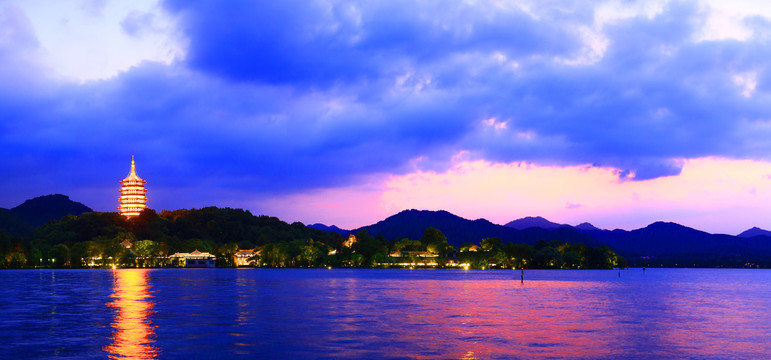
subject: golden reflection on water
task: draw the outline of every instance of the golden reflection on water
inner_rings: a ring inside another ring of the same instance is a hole
[[[228,334],[239,340],[234,340],[233,345],[235,345],[234,353],[238,355],[246,355],[250,354],[250,348],[256,346],[252,339],[242,330],[255,325],[255,311],[252,300],[258,296],[257,292],[257,287],[252,279],[246,277],[250,269],[236,269],[235,289],[236,288],[235,300],[236,314],[234,331]]]
[[[158,355],[158,350],[154,345],[155,328],[150,322],[148,317],[152,312],[153,304],[152,297],[148,290],[148,273],[153,270],[145,269],[123,269],[113,271],[114,277],[114,293],[110,296],[114,299],[107,305],[117,310],[117,315],[111,325],[113,329],[113,343],[104,349],[111,359],[155,359]]]

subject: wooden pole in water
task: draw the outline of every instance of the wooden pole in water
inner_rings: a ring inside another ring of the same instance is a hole
[[[524,265],[521,269],[521,283],[525,282],[524,281]]]

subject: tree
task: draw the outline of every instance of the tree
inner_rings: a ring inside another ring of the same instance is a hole
[[[433,227],[429,227],[424,230],[423,236],[420,241],[423,245],[427,245],[433,243],[446,243],[447,239],[445,235],[438,229]]]
[[[136,254],[132,251],[124,249],[126,251],[121,251],[118,258],[118,263],[119,263],[121,267],[136,267],[136,258],[137,258]]]
[[[42,259],[43,256],[41,250],[34,246],[30,248],[28,263],[32,266],[40,266],[43,264]]]
[[[353,254],[350,259],[350,265],[356,267],[360,267],[364,264],[365,260],[365,257],[361,254]]]
[[[571,250],[564,253],[563,256],[564,266],[569,269],[575,269],[580,267],[581,263],[581,257],[579,253]]]
[[[161,243],[151,240],[140,240],[135,242],[131,249],[136,255],[138,264],[143,267],[150,267],[157,266],[160,258],[166,255],[166,254]]]
[[[65,244],[61,243],[53,246],[51,250],[51,255],[54,260],[54,266],[58,268],[62,268],[68,264],[70,256],[70,252],[68,247]]]
[[[597,247],[587,247],[586,252],[585,267],[589,268],[604,269],[610,269],[617,264],[615,264],[615,253],[612,252],[609,247],[605,246],[601,246]]]
[[[236,267],[237,265],[235,262],[235,256],[239,249],[237,243],[228,243],[220,246],[217,250],[217,256],[218,260],[217,265],[223,267]]]
[[[190,239],[183,241],[184,245],[183,252],[192,252],[196,250],[203,252],[209,252],[209,253],[213,252],[213,245],[211,241],[205,241],[201,239],[197,238],[192,238],[194,239]]]
[[[160,216],[153,209],[146,208],[141,212],[139,216],[131,218],[127,225],[138,238],[147,239],[153,239],[157,240],[165,236],[168,232],[168,220]]]
[[[628,263],[626,259],[622,256],[614,254],[615,255],[616,255],[618,267],[623,268],[628,266]]]
[[[237,244],[239,249],[243,249],[246,250],[251,249],[255,249],[256,247],[256,246],[253,242],[249,241],[239,241]]]
[[[357,241],[352,247],[353,252],[357,254],[361,254],[366,260],[371,260],[373,256],[377,253],[386,253],[387,249],[385,245],[379,240],[369,235],[365,230],[361,230],[357,235]]]
[[[319,248],[314,245],[312,240],[310,240],[309,243],[301,247],[301,252],[299,256],[300,258],[300,262],[309,267],[316,265],[316,262],[322,257],[322,252]]]
[[[505,267],[506,265],[506,256],[504,252],[499,250],[495,250],[490,252],[489,251],[488,262],[492,267],[493,263],[496,267]]]
[[[397,241],[393,244],[392,249],[394,252],[407,251],[417,251],[421,250],[422,246],[422,242],[415,240],[411,240],[407,238],[404,238]]]
[[[273,243],[265,245],[262,252],[261,256],[263,264],[270,267],[283,267],[287,266],[287,261],[289,257],[288,253],[286,250],[288,244],[281,242],[283,243]]]
[[[426,250],[431,253],[434,254],[440,255],[442,256],[446,254],[448,247],[450,247],[449,244],[440,242],[433,242],[435,243],[430,243],[426,246]]]
[[[122,233],[111,239],[100,239],[101,244],[100,244],[102,256],[102,265],[107,267],[116,265],[121,259],[125,250],[126,250],[120,243],[125,240],[134,241],[133,234],[127,233]]]
[[[562,257],[560,253],[554,247],[546,246],[536,251],[534,255],[534,262],[537,267],[546,268],[560,268],[562,265]]]
[[[497,249],[501,247],[502,242],[500,238],[494,237],[490,237],[492,238],[486,238],[481,241],[481,247],[483,251],[492,251]]]
[[[89,242],[78,242],[72,246],[70,253],[70,268],[81,268],[87,266],[89,259]]]
[[[383,254],[381,253],[377,253],[372,256],[370,265],[372,266],[376,266],[385,262],[386,256]]]
[[[466,242],[461,245],[459,250],[462,252],[466,252],[470,251],[470,248],[476,245],[470,242]]]
[[[535,250],[533,246],[526,244],[515,244],[507,249],[507,256],[512,257],[513,259],[513,266],[520,268],[526,267],[529,264],[533,264],[533,257]]]
[[[12,268],[21,268],[25,266],[27,262],[27,259],[24,253],[21,249],[17,249],[6,256],[7,267]]]

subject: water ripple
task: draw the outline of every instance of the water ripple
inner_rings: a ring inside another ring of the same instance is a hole
[[[246,269],[111,270],[33,270],[0,272],[0,315],[0,358],[60,358],[64,359],[103,358],[349,358],[472,359],[625,358],[638,359],[764,358],[771,354],[771,289],[767,286],[771,270],[649,269],[646,274],[634,269],[619,276],[614,271],[526,271],[524,285],[512,271],[465,271]]]

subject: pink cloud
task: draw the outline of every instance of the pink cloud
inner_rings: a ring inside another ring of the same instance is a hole
[[[632,229],[645,226],[654,221],[673,221],[712,232],[736,233],[753,226],[770,226],[767,214],[771,208],[771,182],[766,175],[771,168],[771,163],[757,161],[716,158],[682,159],[683,169],[680,175],[643,181],[618,181],[618,169],[588,166],[542,166],[530,163],[501,164],[481,160],[461,162],[446,172],[419,172],[391,178],[382,197],[384,205],[388,210],[397,210],[405,208],[444,209],[469,218],[483,217],[500,224],[524,216],[544,216],[553,221],[573,224],[589,221],[600,227]]]
[[[277,216],[288,221],[301,221],[307,224],[318,222],[350,229],[371,224],[404,209],[446,210],[469,219],[484,218],[500,224],[525,216],[543,216],[555,222],[576,224],[587,221],[599,227],[632,229],[646,226],[655,221],[672,221],[710,232],[737,233],[753,226],[771,228],[767,214],[771,212],[771,181],[768,177],[771,163],[758,161],[705,158],[681,160],[684,168],[680,175],[641,181],[619,181],[616,168],[585,166],[546,166],[530,163],[495,163],[483,160],[468,161],[459,156],[454,166],[443,172],[417,170],[405,175],[381,175],[370,177],[359,185],[277,197],[255,201],[250,208],[260,208],[258,212]]]
[[[374,223],[392,214],[387,212],[380,199],[381,195],[385,189],[383,179],[387,176],[381,175],[364,181],[360,184],[342,188],[320,189],[306,193],[285,195],[270,198],[258,199],[245,206],[254,209],[260,209],[256,213],[279,217],[282,220],[290,222],[299,221],[305,224],[322,223],[329,225],[336,225],[345,229],[351,229]]]

